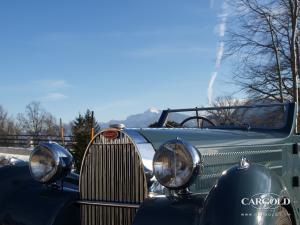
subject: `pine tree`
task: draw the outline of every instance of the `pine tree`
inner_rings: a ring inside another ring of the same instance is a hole
[[[100,128],[99,124],[93,116],[93,112],[88,109],[84,115],[79,114],[77,118],[73,121],[72,126],[72,134],[74,138],[74,142],[75,142],[72,147],[72,151],[75,162],[76,171],[79,172],[81,167],[81,163],[86,149],[88,145],[91,140],[91,131],[93,127],[95,132],[95,133],[99,132]]]
[[[178,128],[182,127],[179,122],[178,124],[176,121],[167,121],[165,126],[167,127],[171,127]],[[147,127],[152,128],[158,128],[159,126],[158,127],[158,122],[155,122],[151,124]]]

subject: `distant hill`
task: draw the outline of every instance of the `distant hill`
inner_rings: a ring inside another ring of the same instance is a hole
[[[101,128],[105,128],[109,127],[110,124],[117,124],[121,123],[125,125],[126,127],[131,128],[140,128],[147,127],[151,124],[158,121],[162,111],[153,107],[149,109],[142,113],[132,115],[128,116],[125,120],[109,120],[111,121],[105,123],[101,122],[100,123]],[[172,113],[171,117],[168,119],[178,122],[182,121],[187,116],[177,113]]]

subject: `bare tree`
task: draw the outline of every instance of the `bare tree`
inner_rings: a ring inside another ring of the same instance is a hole
[[[248,129],[252,127],[269,128],[281,128],[285,124],[284,117],[285,114],[284,109],[282,106],[265,107],[261,107],[239,108],[229,108],[214,110],[210,110],[208,116],[213,119],[216,125],[222,125],[235,126]],[[258,103],[257,100],[245,100],[245,101],[233,98],[232,96],[218,96],[213,105],[215,107],[225,107],[260,104],[262,105],[270,102],[270,100],[260,100]],[[275,100],[271,101],[275,103]]]
[[[297,93],[296,82],[298,74],[299,58],[297,33],[298,34],[299,4],[297,0],[269,0],[265,1],[249,0],[236,0],[231,3],[237,14],[237,16],[232,17],[226,43],[227,43],[227,56],[236,55],[239,62],[234,70],[234,77],[236,81],[240,86],[242,91],[245,91],[252,99],[272,99],[281,102],[288,100],[297,100]]]
[[[7,117],[8,115],[7,113],[1,105],[0,106],[0,134],[4,134],[7,121]]]
[[[215,124],[223,125],[227,124],[227,125],[231,124],[235,124],[239,119],[235,113],[235,109],[220,109],[216,110],[212,110],[208,112],[210,117],[217,123]],[[220,96],[216,98],[213,104],[214,107],[219,107],[236,106],[241,105],[243,104],[241,100],[236,99],[231,96]]]
[[[36,136],[39,135],[51,135],[58,134],[57,129],[58,131],[56,120],[51,114],[47,112],[41,107],[41,103],[39,102],[31,102],[31,103],[27,105],[25,109],[25,113],[19,113],[17,117],[18,123],[21,130],[26,133],[32,135]]]
[[[58,125],[57,122],[56,118],[51,114],[50,113],[46,113],[45,118],[45,124],[44,131],[45,129],[45,134],[48,135],[54,136],[59,134],[60,130]]]
[[[0,135],[5,135],[16,134],[18,133],[18,129],[17,129],[14,121],[12,117],[9,116],[7,111],[0,105]]]

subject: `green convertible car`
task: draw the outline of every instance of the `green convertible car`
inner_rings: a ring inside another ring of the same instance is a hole
[[[93,138],[86,150],[79,175],[71,172],[73,162],[72,155],[64,147],[52,142],[39,144],[32,152],[28,161],[8,157],[0,161],[0,225],[175,225],[300,225],[300,155],[299,150],[300,136],[295,132],[297,106],[291,102],[286,104],[252,105],[212,108],[170,109],[162,111],[159,121],[151,128],[127,128],[119,124],[103,130]]]

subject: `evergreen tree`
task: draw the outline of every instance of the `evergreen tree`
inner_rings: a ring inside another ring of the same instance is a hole
[[[80,171],[81,163],[86,149],[88,145],[91,140],[91,136],[92,128],[94,128],[95,135],[100,129],[100,127],[98,123],[93,116],[93,112],[89,110],[88,109],[84,115],[79,114],[77,118],[73,121],[72,126],[72,134],[74,138],[74,142],[75,142],[72,147],[72,153],[74,157],[76,170],[78,172]]]
[[[165,126],[170,128],[174,127],[172,128],[180,128],[183,126],[179,125],[181,124],[174,121],[167,121],[166,125]],[[149,128],[158,128],[158,122],[155,122],[151,124],[150,123]]]

